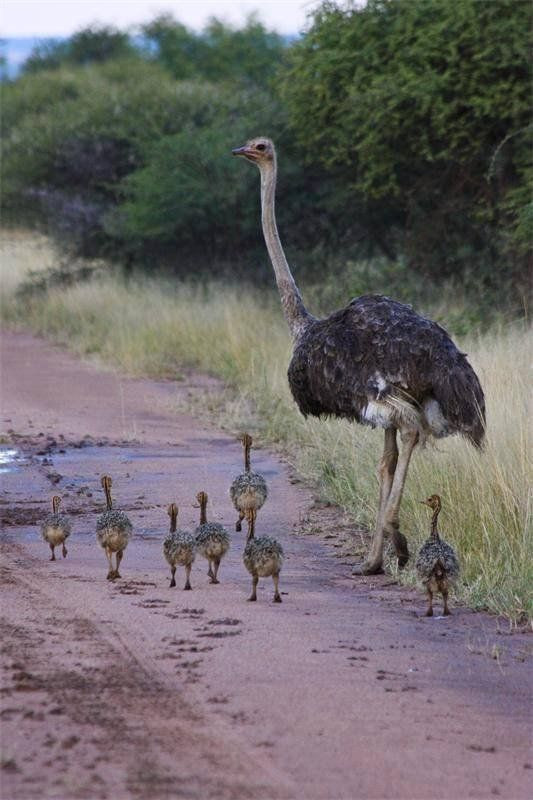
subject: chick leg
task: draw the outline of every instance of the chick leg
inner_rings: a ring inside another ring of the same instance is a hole
[[[119,573],[119,568],[124,552],[123,550],[118,550],[116,554],[116,566],[115,577],[120,579],[121,575]]]
[[[51,561],[55,561],[56,560],[55,555],[55,546],[51,544],[48,546],[50,546],[51,552],[52,554],[49,560]]]
[[[430,588],[428,586],[427,590],[428,600],[428,608],[425,615],[429,617],[433,616],[433,594]]]
[[[274,575],[273,574],[274,590],[275,588],[273,602],[281,603],[282,599],[279,592],[279,573]]]
[[[252,592],[251,596],[247,599],[250,601],[256,601],[257,599],[256,592],[258,581],[258,576],[257,574],[253,574],[252,579],[253,577],[252,586]]]
[[[216,584],[220,583],[217,577],[218,571],[220,564],[220,558],[214,558],[213,560],[214,566],[214,570],[211,579],[211,583]]]
[[[242,530],[242,520],[244,519],[245,515],[243,511],[239,511],[239,517],[236,523],[235,528],[236,531],[239,532]]]
[[[213,582],[212,580],[214,575],[213,572],[213,565],[211,559],[209,559],[208,562],[209,567],[208,570],[207,574],[208,576],[211,580],[211,582]]]
[[[184,588],[184,590],[191,590],[192,588],[190,582],[191,565],[190,564],[185,566],[186,578],[186,582]]]
[[[66,558],[68,552],[66,547],[65,544],[63,542],[62,551],[63,558]]]
[[[448,590],[446,589],[442,591],[443,603],[444,603],[443,614],[445,616],[450,615],[450,611],[448,605]]]
[[[171,581],[169,587],[170,588],[172,588],[176,586],[175,576],[176,570],[176,566],[174,565],[172,566],[171,567]]]
[[[107,578],[108,580],[112,580],[116,577],[112,562],[112,552],[107,546],[105,549],[106,556],[108,560],[109,568],[108,575],[107,573]]]

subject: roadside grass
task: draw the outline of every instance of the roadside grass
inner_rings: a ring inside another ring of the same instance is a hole
[[[320,496],[343,507],[356,524],[371,527],[375,518],[378,486],[375,471],[382,451],[382,432],[336,420],[303,420],[290,396],[285,373],[292,348],[275,294],[215,283],[188,285],[164,281],[137,280],[126,283],[117,277],[98,275],[81,284],[27,294],[17,300],[15,275],[27,275],[28,268],[14,267],[1,301],[4,325],[22,327],[47,336],[81,354],[95,357],[129,374],[176,378],[184,367],[194,367],[222,378],[229,390],[218,397],[197,397],[197,412],[208,408],[225,427],[237,431],[250,429],[261,441],[280,445],[302,477],[312,483]],[[486,394],[488,423],[486,448],[480,453],[459,437],[441,440],[420,449],[413,459],[402,507],[402,528],[414,553],[429,531],[429,512],[418,502],[433,493],[441,494],[444,508],[440,518],[442,534],[458,549],[463,570],[457,596],[471,607],[487,609],[517,624],[533,617],[532,500],[532,470],[528,423],[530,358],[533,337],[526,326],[517,322],[459,342],[479,375]],[[411,584],[416,581],[412,561],[399,580]],[[16,258],[16,248],[11,248],[10,258]],[[2,269],[10,268],[4,257]]]

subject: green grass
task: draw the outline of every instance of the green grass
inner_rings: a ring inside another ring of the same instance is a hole
[[[292,346],[275,295],[213,283],[195,286],[151,281],[123,282],[117,278],[99,276],[83,284],[26,295],[24,301],[14,299],[15,276],[27,276],[27,264],[17,267],[16,246],[3,262],[12,275],[3,302],[4,325],[23,326],[132,375],[175,376],[185,367],[194,367],[222,378],[230,388],[222,397],[197,400],[199,411],[214,410],[220,423],[234,430],[250,429],[266,442],[279,444],[302,476],[314,484],[319,494],[343,507],[356,523],[371,527],[375,519],[378,487],[375,472],[382,448],[382,433],[341,421],[303,420],[290,396],[285,374]],[[532,618],[531,455],[528,426],[528,379],[533,337],[525,325],[513,324],[460,342],[480,377],[486,394],[488,420],[487,445],[481,454],[459,437],[441,440],[415,453],[402,506],[402,531],[407,535],[412,551],[427,535],[430,513],[417,502],[435,492],[443,496],[442,533],[459,550],[462,566],[462,582],[457,593],[470,607],[485,608],[516,623]],[[411,567],[401,574],[402,582],[415,582]]]

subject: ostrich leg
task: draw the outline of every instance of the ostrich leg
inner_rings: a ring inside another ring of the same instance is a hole
[[[398,460],[398,450],[396,438],[396,429],[385,430],[385,444],[383,456],[379,467],[380,489],[380,495],[377,528],[382,527],[385,521],[385,510],[391,490]],[[402,568],[408,562],[409,554],[406,537],[399,531],[398,521],[396,521],[391,531],[391,538],[397,555],[399,567]]]
[[[407,431],[400,434],[403,446],[385,509],[383,521],[383,529],[390,533],[398,558],[399,568],[403,567],[407,563],[409,556],[406,539],[399,531],[399,511],[406,479],[411,457],[419,438],[418,431]]]
[[[414,431],[408,431],[401,434],[403,447],[399,456],[388,498],[383,513],[376,529],[366,561],[355,574],[375,574],[381,571],[382,565],[384,537],[385,530],[390,533],[397,550],[403,551],[399,559],[400,566],[405,565],[408,555],[405,539],[398,531],[399,523],[399,509],[411,456],[418,441],[418,433]],[[404,544],[402,548],[402,539]]]
[[[397,428],[385,428],[384,447],[383,454],[378,467],[377,474],[380,489],[379,496],[379,502],[374,539],[377,535],[379,530],[383,531],[386,504],[389,497],[392,486],[398,459],[397,434]],[[366,574],[367,564],[355,566],[352,574]],[[381,571],[381,563],[379,567],[377,571]]]
[[[398,450],[396,436],[397,431],[396,428],[385,429],[384,450],[378,469],[378,478],[380,486],[379,506],[378,511],[376,528],[380,528],[383,524],[386,506],[391,490],[398,459]]]

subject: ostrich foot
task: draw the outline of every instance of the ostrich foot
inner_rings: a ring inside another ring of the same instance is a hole
[[[107,580],[113,580],[116,578],[116,574],[114,570],[110,570],[107,575]]]
[[[384,572],[381,561],[376,561],[374,562],[364,562],[361,564],[356,564],[352,571],[352,575],[363,575],[361,576],[383,574]]]
[[[68,552],[65,546],[63,544],[62,552],[63,558],[66,558]]]
[[[210,583],[213,584],[218,584],[221,582],[218,579],[212,576],[211,577]]]
[[[176,582],[174,578],[173,576],[169,585],[169,589],[170,588],[176,587]]]
[[[184,590],[192,590],[191,584],[188,580],[184,587]]]
[[[254,602],[257,601],[257,597],[255,595],[251,595],[247,600],[250,602]]]
[[[278,592],[274,595],[273,602],[276,603],[281,603],[282,601],[282,599]]]
[[[430,608],[426,611],[425,616],[428,617],[432,617],[433,615],[433,610],[434,609]]]
[[[399,531],[396,528],[392,533],[392,539],[397,557],[399,570],[402,570],[408,562],[410,556],[406,537]]]

